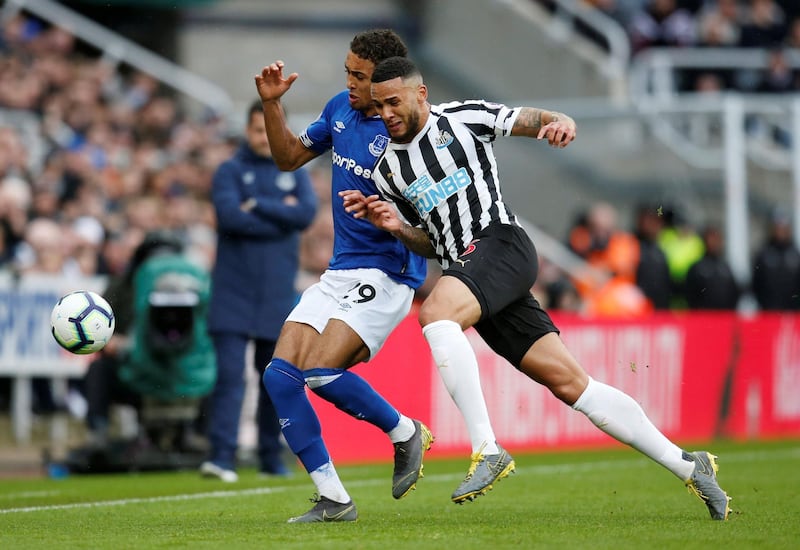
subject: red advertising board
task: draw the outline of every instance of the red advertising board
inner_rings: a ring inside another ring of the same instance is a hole
[[[741,439],[800,436],[800,315],[766,314],[745,318],[732,313],[692,313],[660,313],[638,320],[603,320],[553,315],[568,348],[592,377],[621,389],[638,401],[654,424],[676,442],[703,442],[720,436]],[[571,409],[495,355],[472,329],[466,333],[477,354],[486,401],[498,440],[509,449],[519,451],[615,444],[611,438],[594,427],[583,415]],[[365,378],[404,414],[426,421],[437,438],[430,455],[469,455],[470,446],[463,420],[441,381],[413,312],[394,332],[376,358],[354,370]],[[390,459],[393,451],[387,436],[369,424],[355,420],[313,395],[312,400],[323,425],[323,436],[336,463]]]

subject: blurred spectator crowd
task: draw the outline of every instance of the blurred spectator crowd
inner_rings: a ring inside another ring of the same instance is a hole
[[[21,14],[5,22],[0,35],[0,270],[19,275],[39,273],[67,275],[115,275],[123,272],[132,254],[149,230],[168,229],[181,235],[193,259],[206,268],[211,266],[215,254],[214,212],[208,197],[213,174],[218,165],[232,154],[242,136],[229,132],[230,122],[210,111],[193,118],[187,115],[176,97],[147,74],[113,64],[96,52],[84,52],[71,33]],[[323,218],[309,234],[304,247],[304,268],[310,281],[326,267],[333,239]],[[322,203],[330,203],[325,170],[313,170]]]
[[[599,202],[579,214],[567,237],[568,247],[585,261],[586,268],[568,275],[544,258],[533,293],[550,310],[566,310],[599,317],[610,316],[637,317],[658,310],[733,310],[738,308],[743,295],[751,294],[757,308],[766,311],[800,310],[800,254],[793,239],[791,214],[778,206],[768,218],[764,241],[753,256],[749,286],[745,286],[737,280],[726,259],[724,233],[718,225],[711,223],[701,227],[687,216],[684,208],[666,205],[642,204],[635,208],[633,230],[629,231],[620,226],[618,210],[611,203]]]
[[[680,85],[683,90],[712,91],[734,89],[744,92],[782,93],[800,90],[800,75],[787,64],[786,49],[800,49],[800,3],[796,0],[584,0],[618,21],[628,34],[633,55],[647,48],[656,47],[753,48],[762,48],[770,51],[767,71],[723,70],[697,70],[685,73]]]
[[[219,164],[230,157],[240,142],[242,125],[207,110],[192,117],[175,93],[145,73],[112,62],[80,42],[67,31],[22,13],[4,21],[0,33],[0,280],[43,274],[64,277],[123,276],[135,251],[149,233],[165,229],[178,236],[191,260],[210,271],[216,253],[215,214],[209,197],[212,177]],[[320,201],[319,217],[303,236],[298,291],[315,282],[327,265],[333,244],[328,173],[323,162],[310,170]],[[38,392],[42,385],[34,385],[35,397],[43,410],[53,406],[46,391]],[[8,381],[0,380],[0,408],[7,406]]]

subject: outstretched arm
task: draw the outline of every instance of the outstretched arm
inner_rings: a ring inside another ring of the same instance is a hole
[[[562,113],[530,107],[523,107],[516,119],[510,135],[533,137],[540,139],[546,139],[551,146],[564,148],[575,139],[577,130],[575,122],[572,118]]]
[[[284,61],[278,60],[263,68],[261,73],[255,76],[255,84],[262,103],[268,138],[274,160],[280,169],[286,171],[294,170],[316,157],[317,153],[305,147],[299,139],[289,128],[285,116],[280,100],[283,94],[287,92],[293,83],[299,77],[298,73],[292,73],[284,79],[282,71],[284,66]]]
[[[400,219],[395,209],[389,202],[381,200],[377,194],[366,197],[358,190],[346,190],[338,193],[343,200],[343,204],[346,212],[352,213],[355,218],[365,218],[378,228],[390,233],[403,243],[409,250],[421,256],[429,258],[436,258],[435,251],[429,237],[422,229],[411,226]]]

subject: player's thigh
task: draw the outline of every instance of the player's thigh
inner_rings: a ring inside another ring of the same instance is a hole
[[[274,356],[282,359],[294,365],[302,370],[308,363],[310,354],[320,343],[320,335],[325,328],[336,306],[335,299],[327,271],[321,280],[304,291],[298,302],[288,316],[284,323],[275,348]]]
[[[367,361],[370,357],[370,349],[359,334],[351,327],[343,321],[338,319],[331,319],[318,337],[317,344],[310,351],[305,360],[304,369],[320,367],[327,368],[339,368],[346,369],[360,362]]]
[[[419,322],[423,327],[436,321],[447,320],[458,322],[465,329],[473,325],[481,318],[481,305],[471,289],[461,280],[453,276],[443,275],[437,282],[420,308],[419,315]]]
[[[302,323],[290,321],[286,321],[283,326],[277,342],[273,356],[284,360],[300,368],[305,361],[310,351],[316,344],[319,338],[319,334],[315,328],[309,325]]]
[[[530,378],[546,387],[559,399],[570,405],[576,401],[583,391],[588,383],[588,376],[579,363],[569,351],[558,334],[554,332],[549,332],[534,342],[522,358],[519,369]]]

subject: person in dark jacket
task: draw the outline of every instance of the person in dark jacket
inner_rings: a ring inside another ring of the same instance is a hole
[[[636,271],[636,283],[657,310],[664,310],[669,309],[671,296],[671,282],[669,268],[665,254],[658,244],[658,235],[663,226],[663,220],[658,206],[647,204],[642,204],[637,208],[635,226],[635,233],[640,247],[639,262]]]
[[[800,254],[792,236],[792,225],[789,213],[781,209],[777,209],[772,213],[769,223],[767,240],[754,258],[752,276],[752,289],[761,310],[800,310]]]
[[[705,249],[705,255],[690,267],[687,273],[685,288],[688,307],[695,310],[731,310],[736,309],[741,294],[741,290],[724,255],[724,243],[722,233],[717,226],[708,226],[702,233]]]
[[[245,387],[244,374],[246,347],[251,340],[255,343],[253,363],[260,376],[270,359],[283,322],[297,300],[295,281],[298,270],[300,233],[313,222],[318,201],[306,171],[281,172],[272,159],[260,101],[255,101],[248,110],[246,140],[231,158],[220,165],[213,178],[212,199],[216,211],[218,240],[216,261],[212,273],[212,286],[208,325],[216,350],[218,370],[217,381],[208,404],[210,456],[201,466],[201,474],[228,482],[239,480],[235,470],[240,418]],[[264,474],[285,475],[289,473],[281,458],[280,429],[274,407],[263,385],[259,384],[257,415],[259,469]]]

